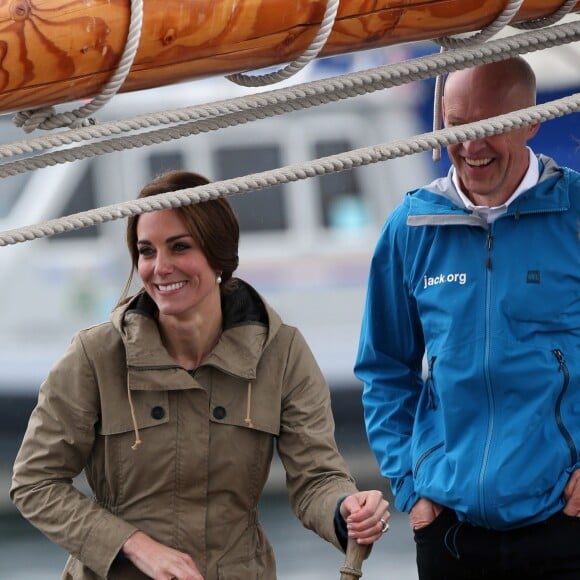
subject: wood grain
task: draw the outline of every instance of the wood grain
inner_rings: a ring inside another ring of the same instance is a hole
[[[143,28],[135,62],[120,92],[145,89],[203,77],[217,76],[287,63],[299,57],[314,39],[326,7],[326,0],[144,0]],[[130,0],[0,0],[0,113],[62,103],[96,95],[114,72],[124,50],[130,18]],[[481,29],[497,17],[507,3],[503,0],[342,0],[332,32],[320,56],[329,56]],[[549,15],[560,7],[562,0],[525,0],[514,21],[520,22]],[[574,10],[580,11],[580,0]]]

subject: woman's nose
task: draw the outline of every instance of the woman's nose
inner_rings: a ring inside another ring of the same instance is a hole
[[[166,274],[172,272],[172,263],[169,257],[164,254],[165,253],[160,252],[157,256],[155,264],[155,269],[158,274]]]

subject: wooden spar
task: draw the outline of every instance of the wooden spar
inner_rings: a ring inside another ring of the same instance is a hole
[[[362,563],[368,556],[371,549],[371,545],[359,545],[353,538],[348,538],[347,547],[344,564],[340,569],[340,580],[355,580],[358,578],[362,577]]]
[[[284,64],[299,58],[315,37],[326,8],[326,0],[143,0],[143,24],[138,51],[129,74],[119,93],[156,87],[183,81]],[[115,71],[124,49],[130,20],[130,0],[0,0],[0,113],[36,108],[96,96]],[[342,0],[332,32],[320,56],[328,56],[479,30],[495,20],[507,4],[505,0]],[[520,22],[549,16],[561,6],[563,0],[525,0],[513,22]],[[580,0],[573,10],[580,11]]]

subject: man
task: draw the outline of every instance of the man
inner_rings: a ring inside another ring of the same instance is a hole
[[[560,580],[580,577],[580,175],[542,155],[536,156],[526,145],[539,128],[535,125],[502,134],[450,146],[448,150],[453,165],[448,176],[409,194],[387,221],[374,253],[355,372],[364,384],[363,401],[368,438],[383,475],[390,480],[397,509],[409,512],[416,541],[419,580],[503,579],[518,577]],[[447,127],[472,122],[534,105],[536,88],[534,73],[522,57],[452,73],[447,79],[442,110]]]

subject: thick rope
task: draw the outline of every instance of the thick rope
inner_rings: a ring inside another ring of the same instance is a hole
[[[544,30],[524,33],[488,42],[477,47],[461,48],[360,72],[258,94],[175,111],[137,117],[118,123],[109,123],[66,132],[43,138],[19,142],[0,148],[0,157],[7,157],[41,150],[61,144],[68,145],[78,141],[164,124],[183,123],[177,126],[143,133],[129,137],[111,139],[0,165],[0,177],[21,173],[26,171],[121,150],[159,143],[187,136],[231,126],[360,95],[382,89],[405,84],[412,80],[423,80],[438,74],[505,59],[510,55],[536,51],[580,40],[580,22],[574,22]]]
[[[0,246],[11,245],[22,242],[46,237],[156,210],[176,207],[256,190],[282,183],[286,183],[346,170],[461,142],[480,139],[563,116],[580,110],[580,92],[561,99],[469,124],[451,127],[422,135],[313,160],[302,164],[295,164],[267,171],[187,189],[116,204],[87,211],[29,226],[0,232]]]
[[[141,34],[143,18],[143,0],[131,0],[131,12],[128,36],[122,56],[115,72],[98,95],[93,98],[88,104],[73,110],[66,112],[57,113],[53,107],[44,107],[32,110],[22,111],[15,114],[13,121],[16,126],[22,128],[27,134],[36,129],[52,130],[63,127],[79,128],[94,123],[89,117],[107,103],[120,89],[129,73],[137,51]]]
[[[261,75],[249,75],[242,73],[238,73],[226,76],[225,78],[239,85],[247,87],[259,87],[280,82],[289,78],[299,72],[307,65],[316,58],[324,46],[333,28],[338,10],[339,4],[339,0],[327,0],[325,12],[319,29],[311,44],[299,58],[281,69],[272,73],[268,73]]]

